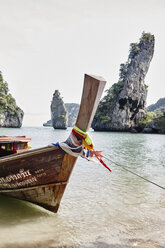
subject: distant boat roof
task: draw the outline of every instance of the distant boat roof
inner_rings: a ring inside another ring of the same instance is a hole
[[[32,139],[30,138],[26,138],[26,136],[0,136],[0,143],[7,143],[22,142],[28,142]]]

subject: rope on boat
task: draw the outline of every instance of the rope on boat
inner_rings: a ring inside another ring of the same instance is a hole
[[[107,169],[111,172],[111,169],[106,165],[102,159],[103,158],[104,158],[110,162],[120,167],[124,170],[148,182],[160,188],[165,190],[165,187],[162,186],[128,169],[124,166],[119,164],[108,158],[104,156],[103,156],[101,151],[95,151],[94,149],[94,145],[91,138],[90,138],[88,133],[81,130],[77,127],[75,125],[70,135],[65,142],[57,142],[56,144],[52,143],[52,145],[58,146],[59,148],[63,150],[67,153],[71,155],[76,157],[80,156],[88,160],[88,161],[92,161],[96,163],[97,163],[96,160],[93,159],[93,157],[97,158],[100,163]]]
[[[144,177],[134,172],[129,169],[125,168],[125,166],[119,164],[108,158],[104,156],[102,156],[110,162],[120,167],[124,170],[142,179],[160,188],[165,190],[165,187],[162,186]]]
[[[82,156],[83,154],[83,148],[82,144],[78,141],[72,132],[71,133],[70,135],[65,142],[57,142],[56,144],[52,143],[52,145],[58,146],[61,149],[67,153],[75,157]]]
[[[77,127],[75,125],[70,135],[65,142],[57,142],[56,144],[52,143],[52,145],[58,146],[61,149],[67,153],[71,155],[76,157],[80,156],[90,161],[96,162],[96,160],[94,160],[94,157],[107,169],[111,172],[111,169],[106,165],[102,159],[103,155],[102,157],[101,151],[95,151],[94,149],[94,145],[88,133],[83,131]]]

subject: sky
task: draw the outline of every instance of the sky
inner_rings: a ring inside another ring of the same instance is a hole
[[[126,62],[128,58],[130,43],[138,42],[141,36],[143,31],[149,32],[155,36],[155,47],[154,56],[151,62],[149,70],[145,79],[145,83],[149,86],[147,101],[147,106],[155,102],[160,98],[165,96],[164,68],[165,54],[165,1],[163,0],[47,0],[0,0],[0,70],[8,84],[11,94],[16,100],[17,104],[24,112],[23,126],[42,126],[43,123],[50,119],[50,106],[54,91],[58,88],[65,103],[80,103],[83,84],[84,73],[102,76],[107,82],[105,90],[109,88],[118,81],[120,64]]]

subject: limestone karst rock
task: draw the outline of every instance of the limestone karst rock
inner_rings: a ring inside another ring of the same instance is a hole
[[[68,127],[73,127],[76,121],[79,109],[79,104],[73,103],[67,103],[65,104],[68,114]]]
[[[65,105],[67,112],[66,118],[68,118],[67,122],[68,124],[67,126],[69,127],[73,127],[76,121],[79,109],[79,104],[73,103],[65,103]],[[50,127],[52,126],[52,120],[51,120],[47,121],[47,122],[43,124],[43,126]],[[54,115],[55,112],[55,110],[53,114],[52,112],[51,115]]]
[[[54,129],[66,129],[67,127],[67,119],[68,121],[67,115],[67,111],[64,103],[59,91],[57,90],[55,90],[51,104],[51,115],[52,125]]]
[[[143,118],[146,112],[146,108],[147,86],[144,81],[145,77],[147,73],[153,56],[155,40],[154,36],[149,33],[143,33],[140,39],[140,43],[132,43],[130,46],[130,52],[128,60],[125,64],[121,64],[120,67],[119,81],[115,84],[107,91],[107,95],[102,99],[99,105],[94,119],[92,125],[93,130],[115,131],[129,131],[137,128],[139,123]]]
[[[23,115],[24,117],[24,112],[16,105],[16,101],[15,100],[9,92],[8,85],[3,79],[2,73],[0,71],[0,127],[4,127],[11,128],[9,127],[16,128],[20,128],[22,125]]]

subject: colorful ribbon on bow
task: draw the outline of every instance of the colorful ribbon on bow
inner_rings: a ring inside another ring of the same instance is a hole
[[[103,156],[101,155],[102,151],[95,151],[94,149],[94,145],[91,138],[90,137],[88,133],[83,131],[76,126],[74,126],[74,128],[72,130],[73,133],[82,140],[82,143],[86,149],[90,151],[90,157],[91,157],[95,156],[100,162],[103,166],[111,172],[111,169],[106,165],[102,159]]]

